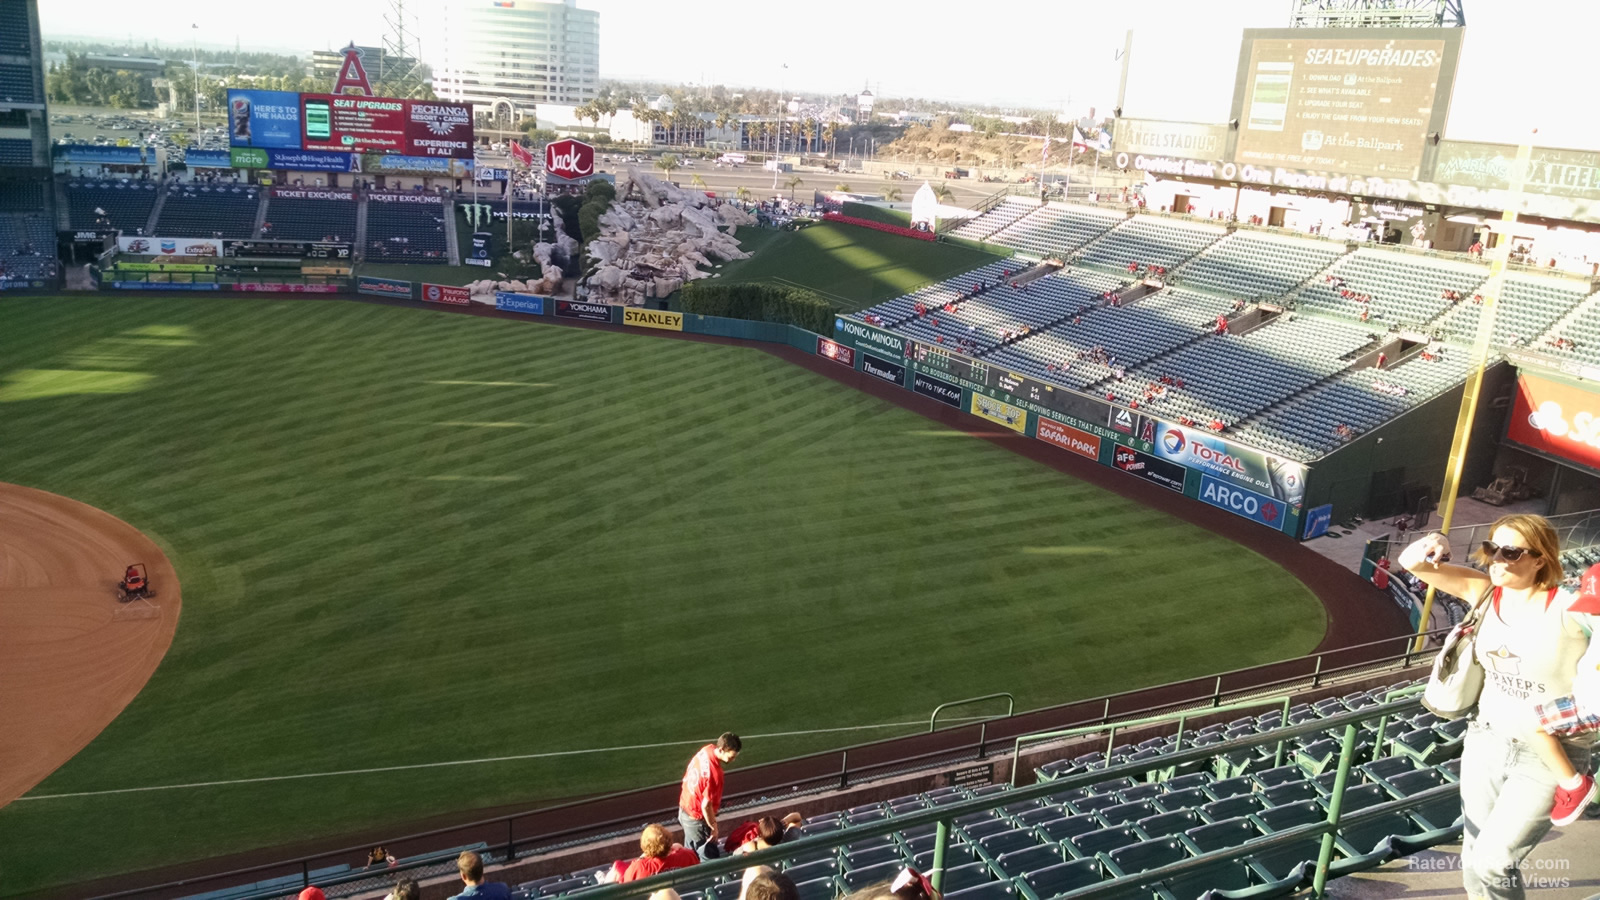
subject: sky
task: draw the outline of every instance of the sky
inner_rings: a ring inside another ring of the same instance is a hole
[[[880,0],[809,0],[803,3],[752,3],[747,0],[579,0],[579,5],[600,12],[602,77],[790,89],[820,93],[853,93],[868,85],[875,93],[1059,110],[1077,116],[1093,107],[1104,116],[1116,102],[1125,32],[1137,30],[1125,114],[1196,121],[1223,121],[1238,55],[1240,28],[1287,26],[1291,0],[1139,0],[1125,4],[1018,0],[923,6]],[[1581,100],[1589,81],[1590,39],[1600,31],[1600,4],[1579,0],[1465,0],[1468,27],[1447,138],[1513,142],[1538,127],[1540,145],[1600,148],[1600,118],[1590,117]],[[244,46],[298,53],[381,41],[388,5],[384,0],[274,0],[267,16],[260,5],[219,3],[186,5],[181,15],[131,15],[123,0],[40,2],[42,29],[47,38],[188,42],[192,31],[204,47],[232,47],[236,36]],[[425,58],[436,61],[448,5],[415,3]]]

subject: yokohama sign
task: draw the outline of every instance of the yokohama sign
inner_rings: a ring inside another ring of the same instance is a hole
[[[570,138],[549,143],[546,147],[545,158],[545,170],[549,174],[570,180],[594,175],[595,154],[593,146]]]
[[[1509,439],[1541,452],[1564,459],[1591,469],[1600,470],[1600,395],[1586,390],[1524,373],[1520,375],[1507,433]]]

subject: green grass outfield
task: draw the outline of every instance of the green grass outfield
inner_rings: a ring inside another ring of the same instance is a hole
[[[0,811],[0,894],[452,812],[674,780],[695,743],[729,728],[749,735],[923,721],[941,701],[1010,690],[1024,709],[1299,655],[1324,634],[1324,611],[1308,590],[1270,561],[1199,529],[752,349],[334,300],[119,297],[0,300],[0,413],[6,422],[0,479],[64,494],[105,509],[151,534],[170,554],[184,582],[184,613],[170,652],[144,691],[111,726],[32,794],[51,795],[682,741],[676,746],[387,773],[16,802]],[[748,741],[744,764],[920,730],[912,726]]]
[[[1002,255],[952,243],[926,242],[845,224],[821,223],[793,232],[741,227],[735,235],[752,258],[730,262],[717,271],[723,280],[738,282],[772,281],[802,286],[816,291],[848,311],[862,309],[1002,258]]]

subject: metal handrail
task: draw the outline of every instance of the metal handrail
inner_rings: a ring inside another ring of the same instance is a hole
[[[998,692],[976,697],[941,704],[934,709],[929,721],[928,733],[933,733],[936,729],[936,723],[938,715],[947,708],[994,699],[1005,698],[1008,703],[1008,709],[1005,716],[986,717],[990,719],[1008,718],[1014,716],[1015,706],[1015,698],[1010,692]]]
[[[646,896],[654,892],[737,872],[749,867],[773,864],[818,850],[826,850],[928,824],[937,825],[932,881],[935,888],[941,888],[944,855],[952,822],[962,817],[1121,777],[1143,775],[1150,769],[1149,761],[1138,761],[1072,775],[992,795],[901,815],[779,845],[747,855],[714,860],[629,883],[603,886],[584,891],[585,900],[617,900]],[[1421,708],[1420,698],[1411,698],[1274,729],[1269,736],[1258,735],[1162,755],[1161,764],[1178,766],[1261,745],[1345,726],[1341,757],[1341,772],[1348,773],[1359,722]],[[1328,840],[1339,824],[1336,807],[1330,810],[1330,821],[1282,832],[1204,861],[1250,855],[1264,848],[1320,833]],[[1103,884],[1104,889],[1149,881],[1172,867],[1165,867]],[[1404,800],[1418,806],[1425,795],[1420,793]],[[1438,796],[1448,795],[1441,785]],[[1325,873],[1326,865],[1319,865],[1319,872]]]
[[[1399,663],[1402,669],[1411,666],[1416,659],[1429,657],[1411,650],[1414,635],[1407,634],[1320,652],[1310,656],[1230,670],[1216,675],[1212,693],[1142,708],[1136,712],[1205,700],[1220,702],[1224,679],[1258,670],[1267,670],[1298,662],[1313,662],[1313,671],[1240,685],[1225,692],[1232,695],[1278,688],[1310,679],[1313,689],[1324,679],[1341,674]],[[513,831],[516,822],[529,815],[545,815],[586,806],[599,802],[672,789],[676,783],[666,782],[424,831],[411,833],[378,842],[390,846],[468,830],[504,825],[507,831],[505,845],[511,857],[517,845],[546,844],[643,822],[670,819],[676,812],[672,806],[562,829],[516,840]],[[99,900],[137,896],[199,884],[228,881],[271,870],[300,869],[308,887],[311,862],[343,856],[364,856],[373,844],[368,843],[101,895]],[[787,782],[792,785],[839,780],[847,783],[852,775],[904,767],[958,753],[962,748],[950,747],[850,769],[848,763],[851,753],[883,742],[866,742],[767,764],[774,766],[838,755],[844,765],[842,771]],[[1098,702],[1104,711],[1101,722],[1109,722],[1112,701],[1151,693],[1155,688],[1141,688],[1027,711],[1023,715],[1046,715]],[[1329,655],[1354,653],[1400,641],[1403,652],[1330,668],[1322,662]],[[770,784],[725,795],[725,802],[760,798],[772,794]],[[968,749],[982,752],[986,737],[980,729],[978,741]],[[1444,635],[1449,629],[1438,629],[1427,636]],[[407,867],[388,870],[393,874]]]
[[[1113,753],[1116,734],[1119,729],[1164,723],[1176,719],[1178,723],[1177,742],[1181,745],[1187,720],[1191,716],[1220,714],[1240,709],[1282,705],[1282,722],[1287,723],[1292,700],[1289,695],[1220,706],[1209,707],[1199,710],[1185,710],[1137,719],[1018,736],[1014,741],[1011,776],[1011,785],[1015,787],[1020,766],[1020,750],[1024,742],[1039,742],[1063,739],[1108,731],[1106,760],[1109,764]],[[1276,758],[1281,762],[1282,744],[1280,740]]]

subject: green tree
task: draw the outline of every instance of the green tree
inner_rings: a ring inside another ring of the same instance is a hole
[[[663,171],[670,181],[673,172],[681,166],[681,164],[677,156],[672,153],[666,153],[657,159],[655,167]]]
[[[902,198],[903,193],[899,187],[890,185],[886,188],[884,192],[885,199],[890,202],[896,202]]]
[[[822,138],[829,148],[829,156],[833,155],[836,151],[836,137],[837,133],[835,124],[830,122],[825,127],[822,133]]]
[[[691,186],[704,189],[708,186],[704,179],[697,173],[691,177]]]
[[[850,184],[842,182],[835,185],[834,190],[845,192],[853,192],[853,189]]]
[[[934,187],[933,190],[936,197],[942,203],[948,202],[953,196],[955,192],[947,185],[941,184]]]
[[[794,199],[794,193],[796,188],[804,185],[805,182],[797,175],[793,175],[785,181],[785,185],[790,189],[790,197],[791,203]]]

